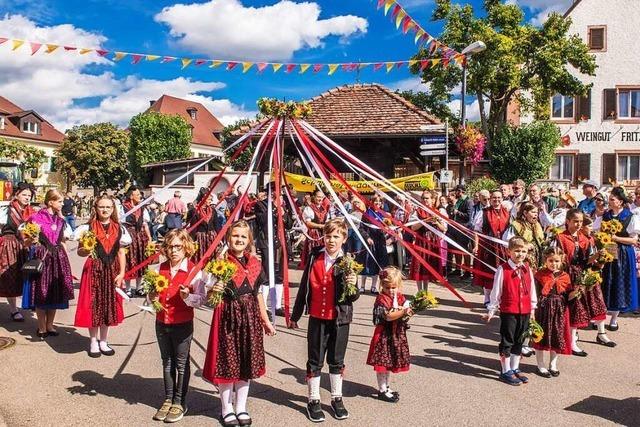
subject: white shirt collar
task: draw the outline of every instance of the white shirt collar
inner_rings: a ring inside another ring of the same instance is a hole
[[[343,256],[343,251],[341,248],[334,257],[329,256],[325,248],[324,252],[325,254],[324,261],[325,271],[328,271],[331,267],[336,261],[339,257]]]
[[[189,271],[188,266],[188,258],[184,258],[179,265],[178,268],[179,271],[187,272]],[[171,270],[171,264],[169,264],[170,268]]]
[[[509,266],[514,269],[520,267],[524,265],[524,263],[518,264],[517,264],[511,259],[509,259],[508,262]]]

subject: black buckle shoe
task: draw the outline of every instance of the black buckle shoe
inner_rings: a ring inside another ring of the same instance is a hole
[[[612,331],[616,331],[620,328],[619,327],[617,323],[612,325],[610,324],[605,326],[607,330]]]
[[[317,423],[325,421],[325,417],[321,407],[320,400],[311,400],[307,405],[307,413],[310,421]]]
[[[349,414],[344,405],[341,396],[331,400],[331,406],[334,412],[335,418],[339,420],[347,419],[349,416]]]
[[[614,342],[610,340],[609,341],[605,341],[599,337],[602,335],[606,335],[606,333],[598,333],[596,337],[596,341],[598,344],[606,346],[612,348],[616,346],[617,344]]]
[[[399,397],[400,396],[395,393],[387,391],[383,392],[379,391],[378,394],[378,399],[389,403],[396,403],[399,401]]]
[[[587,353],[586,352],[582,350],[578,352],[579,351],[573,351],[572,349],[572,355],[582,357],[586,357],[587,355]]]

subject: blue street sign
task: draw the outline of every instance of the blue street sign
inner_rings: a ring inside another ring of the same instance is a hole
[[[423,144],[442,143],[446,142],[446,135],[433,135],[429,136],[425,136],[420,138],[420,143]]]

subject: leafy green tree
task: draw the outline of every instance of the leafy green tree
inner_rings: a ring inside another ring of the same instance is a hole
[[[191,157],[192,128],[183,118],[177,115],[167,115],[156,112],[139,113],[131,119],[129,127],[130,134],[129,161],[133,177],[140,184],[147,184],[147,175],[141,166],[145,164],[170,160],[177,160]]]
[[[0,138],[0,158],[6,158],[19,161],[21,162],[20,167],[24,176],[24,172],[30,169],[37,169],[45,162],[47,157],[44,151],[35,147],[29,146],[22,142],[13,140]]]
[[[489,177],[479,177],[471,180],[466,186],[466,190],[467,194],[472,195],[482,190],[487,190],[491,191],[499,188],[499,183],[493,179]]]
[[[502,127],[492,142],[492,147],[490,159],[490,169],[495,179],[499,182],[512,182],[518,179],[523,179],[528,184],[538,179],[546,178],[555,158],[555,149],[561,144],[561,135],[557,126],[549,121],[536,121],[519,127],[509,125]]]
[[[100,190],[122,188],[130,176],[129,168],[126,160],[129,146],[129,134],[111,123],[97,123],[99,124],[75,126],[66,132],[66,137],[57,150],[56,164],[61,174],[67,178],[67,182],[71,182],[83,187],[94,187],[94,193],[98,194]]]
[[[519,5],[511,3],[505,4],[499,0],[484,0],[483,11],[477,13],[471,5],[452,4],[451,0],[437,0],[432,20],[444,22],[444,30],[439,40],[460,52],[468,45],[478,39],[488,45],[485,51],[474,55],[467,61],[467,93],[479,101],[483,133],[492,141],[506,124],[505,118],[508,105],[516,100],[524,112],[534,112],[536,119],[547,119],[549,115],[549,99],[555,92],[567,95],[584,95],[589,88],[569,71],[570,66],[585,75],[595,75],[596,65],[594,56],[587,53],[589,49],[578,35],[569,35],[570,19],[553,12],[540,28],[524,22],[524,13]],[[453,117],[447,105],[453,98],[462,80],[462,69],[457,66],[440,66],[430,67],[421,72],[419,62],[411,70],[416,74],[420,73],[423,81],[429,83],[429,90],[420,102],[442,119]],[[413,58],[419,60],[431,57],[427,50],[422,49]],[[485,101],[491,101],[486,112]]]
[[[233,132],[243,128],[248,129],[254,121],[247,119],[239,119],[234,123],[224,127],[221,134],[221,142],[223,147],[226,148],[233,144],[237,139]],[[236,170],[247,170],[254,153],[255,144],[249,144],[245,150],[229,165]],[[235,148],[226,153],[226,161],[228,162],[230,158],[234,155],[238,147]]]

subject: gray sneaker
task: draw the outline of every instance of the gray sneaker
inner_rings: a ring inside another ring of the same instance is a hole
[[[187,408],[183,408],[180,404],[173,404],[170,408],[168,413],[164,421],[166,423],[174,423],[179,421],[183,418],[187,411]]]
[[[153,420],[162,421],[164,421],[167,416],[172,405],[172,401],[170,400],[165,400],[163,404],[153,417]]]

